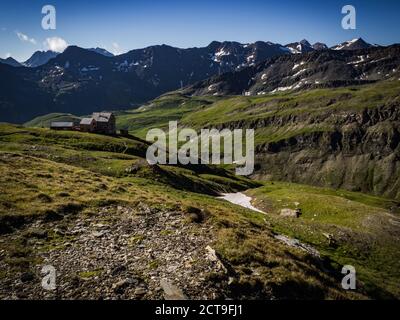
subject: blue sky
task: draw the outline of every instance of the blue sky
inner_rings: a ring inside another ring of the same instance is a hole
[[[94,1],[54,0],[41,1],[35,0],[0,0],[0,57],[4,58],[10,55],[20,61],[26,60],[34,51],[48,48],[50,43],[54,48],[61,48],[66,44],[84,47],[103,47],[115,53],[121,53],[134,49],[156,44],[167,44],[183,48],[198,46],[205,46],[214,40],[222,41],[229,40],[246,43],[261,40],[284,44],[305,38],[312,42],[320,41],[331,45],[362,36],[367,42],[385,44],[400,43],[400,0],[352,0],[344,1],[332,0],[324,1],[320,0],[298,1],[281,0],[277,1],[259,0],[203,0],[199,1],[187,0],[134,0],[128,1],[118,0],[108,1],[98,0]],[[49,31],[41,29],[41,8],[47,4],[54,5],[57,11],[57,29]],[[357,11],[357,30],[345,30],[341,28],[341,8],[347,4],[353,4]]]

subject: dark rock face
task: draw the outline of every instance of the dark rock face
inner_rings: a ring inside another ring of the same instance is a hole
[[[23,66],[20,63],[11,57],[9,57],[5,59],[1,59],[0,57],[0,64],[4,64],[9,65],[14,67],[18,67]]]
[[[110,52],[105,49],[97,47],[96,48],[92,48],[88,49],[88,50],[98,53],[107,57],[113,57],[114,55],[114,54]]]
[[[343,86],[366,84],[388,79],[396,79],[400,77],[400,44],[389,47],[374,47],[358,50],[315,50],[305,54],[288,55],[272,58],[254,66],[249,67],[237,72],[227,73],[207,79],[185,89],[184,93],[195,95],[261,95],[289,91],[296,91],[314,88],[327,88]]]
[[[366,42],[361,38],[357,38],[359,39],[355,39],[348,41],[344,42],[333,47],[331,48],[334,50],[354,50],[367,49],[372,47],[374,46]]]
[[[55,52],[49,50],[47,51],[37,51],[27,60],[23,63],[24,66],[29,67],[37,67],[46,64],[50,59],[55,58],[58,54],[59,53]]]
[[[327,114],[321,119],[312,119],[312,116],[292,120],[292,125],[299,125],[303,122],[319,121],[323,124],[334,123],[334,131],[322,131],[303,134],[283,140],[258,146],[256,152],[257,171],[255,176],[259,178],[268,178],[351,190],[382,195],[400,200],[400,125],[400,105],[392,105],[370,110],[363,110],[356,113],[338,116]]]
[[[312,46],[313,49],[316,50],[326,50],[328,49],[327,45],[323,43],[318,42],[313,45]]]
[[[288,44],[284,47],[286,47],[294,54],[298,54],[310,52],[315,50],[313,47],[307,40],[303,39],[302,41]]]

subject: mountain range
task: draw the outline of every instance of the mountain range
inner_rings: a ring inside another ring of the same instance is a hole
[[[4,59],[0,59],[0,63],[8,64],[14,66],[37,67],[46,63],[51,59],[57,56],[60,53],[49,50],[47,51],[37,51],[27,60],[23,62],[19,62],[11,57]],[[290,43],[284,46],[278,45],[280,50],[286,51],[288,50],[294,54],[304,53],[316,50],[324,50],[329,49],[326,44],[318,42],[312,45],[305,39],[304,39],[299,42]],[[361,38],[357,38],[334,46],[330,49],[337,50],[348,50],[363,49],[371,47],[372,45],[366,42]],[[263,44],[272,45],[274,43],[260,41],[253,44],[242,44],[235,42],[224,42],[224,44],[228,46],[232,44],[230,52],[235,53],[240,47],[247,48],[254,48],[254,45],[259,46]],[[86,49],[101,54],[108,57],[113,57],[114,54],[102,48],[97,47]],[[213,43],[218,45],[218,41]]]
[[[329,50],[326,45],[319,43],[312,45],[306,40],[284,46],[275,43],[258,41],[250,44],[243,44],[236,42],[211,42],[207,47],[182,49],[164,45],[159,45],[135,50],[116,56],[101,48],[87,49],[71,46],[59,54],[49,51],[36,53],[22,65],[10,58],[0,63],[0,121],[22,123],[36,116],[53,112],[67,112],[79,115],[87,114],[99,109],[127,109],[152,99],[166,92],[188,87],[190,92],[202,94],[257,94],[311,87],[316,85],[335,86],[345,83],[361,83],[379,80],[386,77],[387,72],[391,75],[398,64],[398,47],[379,47],[368,44],[360,38],[336,46]],[[309,75],[310,79],[304,79]]]
[[[184,89],[186,93],[194,95],[244,95],[248,96],[269,94],[274,93],[307,89],[345,86],[365,84],[387,79],[400,79],[400,45],[385,47],[371,47],[354,51],[346,50],[335,50],[315,51],[300,55],[283,56],[272,58],[238,72],[232,72],[212,77]]]
[[[87,50],[89,50],[105,56],[108,57],[113,57],[114,55],[114,54],[110,52],[105,49],[97,47],[95,48],[91,48]]]
[[[4,59],[0,59],[0,63],[7,64],[16,67],[22,67],[20,66],[30,67],[34,68],[46,64],[51,59],[56,57],[59,53],[59,52],[49,50],[45,51],[37,51],[27,60],[23,62],[19,62],[11,57]],[[98,48],[90,48],[86,50],[88,50],[109,57],[113,57],[114,55],[108,51],[104,49],[96,47]]]
[[[54,296],[38,286],[43,261],[51,261],[63,278],[55,296],[61,299],[169,299],[171,292],[183,299],[248,300],[323,299],[396,299],[400,298],[399,277],[400,243],[398,238],[400,223],[400,44],[380,48],[357,38],[329,49],[322,43],[312,44],[305,40],[284,46],[268,42],[245,44],[234,42],[214,42],[203,48],[180,49],[164,45],[149,47],[114,56],[100,48],[88,49],[70,46],[61,54],[38,53],[29,67],[9,58],[6,63],[0,63],[0,121],[21,122],[42,114],[24,125],[0,123],[0,187],[0,299],[46,299]],[[199,131],[205,128],[254,130],[254,171],[250,177],[237,177],[233,171],[238,163],[219,165],[150,165],[146,158],[149,143],[144,139],[151,128],[167,129],[170,121],[178,121],[180,126]],[[122,133],[112,136],[84,132],[48,130],[51,121],[79,121],[82,115],[106,109],[115,111],[116,126]],[[357,267],[357,290],[342,290],[343,265],[352,265]]]
[[[21,64],[21,66],[32,67],[37,67],[45,64],[51,59],[57,56],[58,54],[59,53],[49,50],[47,51],[37,51],[27,60]]]
[[[11,57],[9,57],[5,59],[0,58],[0,64],[6,64],[14,67],[18,67],[22,65],[18,62],[18,61]]]
[[[366,42],[361,38],[357,38],[359,39],[355,39],[348,41],[344,42],[331,48],[331,49],[336,50],[354,50],[365,49],[375,46]]]

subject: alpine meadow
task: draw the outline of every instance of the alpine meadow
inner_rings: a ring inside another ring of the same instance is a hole
[[[194,311],[187,305],[159,304],[164,300],[221,301],[203,306],[204,314],[237,316],[246,313],[246,300],[400,300],[400,58],[398,2],[377,11],[378,1],[342,6],[341,2],[303,4],[287,1],[266,3],[256,0],[229,4],[223,0],[214,4],[186,3],[174,0],[166,4],[123,1],[114,4],[101,0],[94,4],[54,1],[45,7],[19,0],[5,4],[0,16],[0,237],[0,300],[154,300],[153,316],[189,317]],[[15,18],[23,3],[26,19]],[[245,23],[252,16],[254,27]]]

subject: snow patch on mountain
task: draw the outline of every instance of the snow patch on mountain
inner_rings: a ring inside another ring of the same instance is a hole
[[[307,71],[307,67],[306,69],[302,69],[298,71],[298,72],[291,76],[294,78],[298,76],[306,71]]]
[[[306,62],[303,61],[299,63],[294,65],[292,69],[293,70],[294,70],[301,66],[305,64]]]

